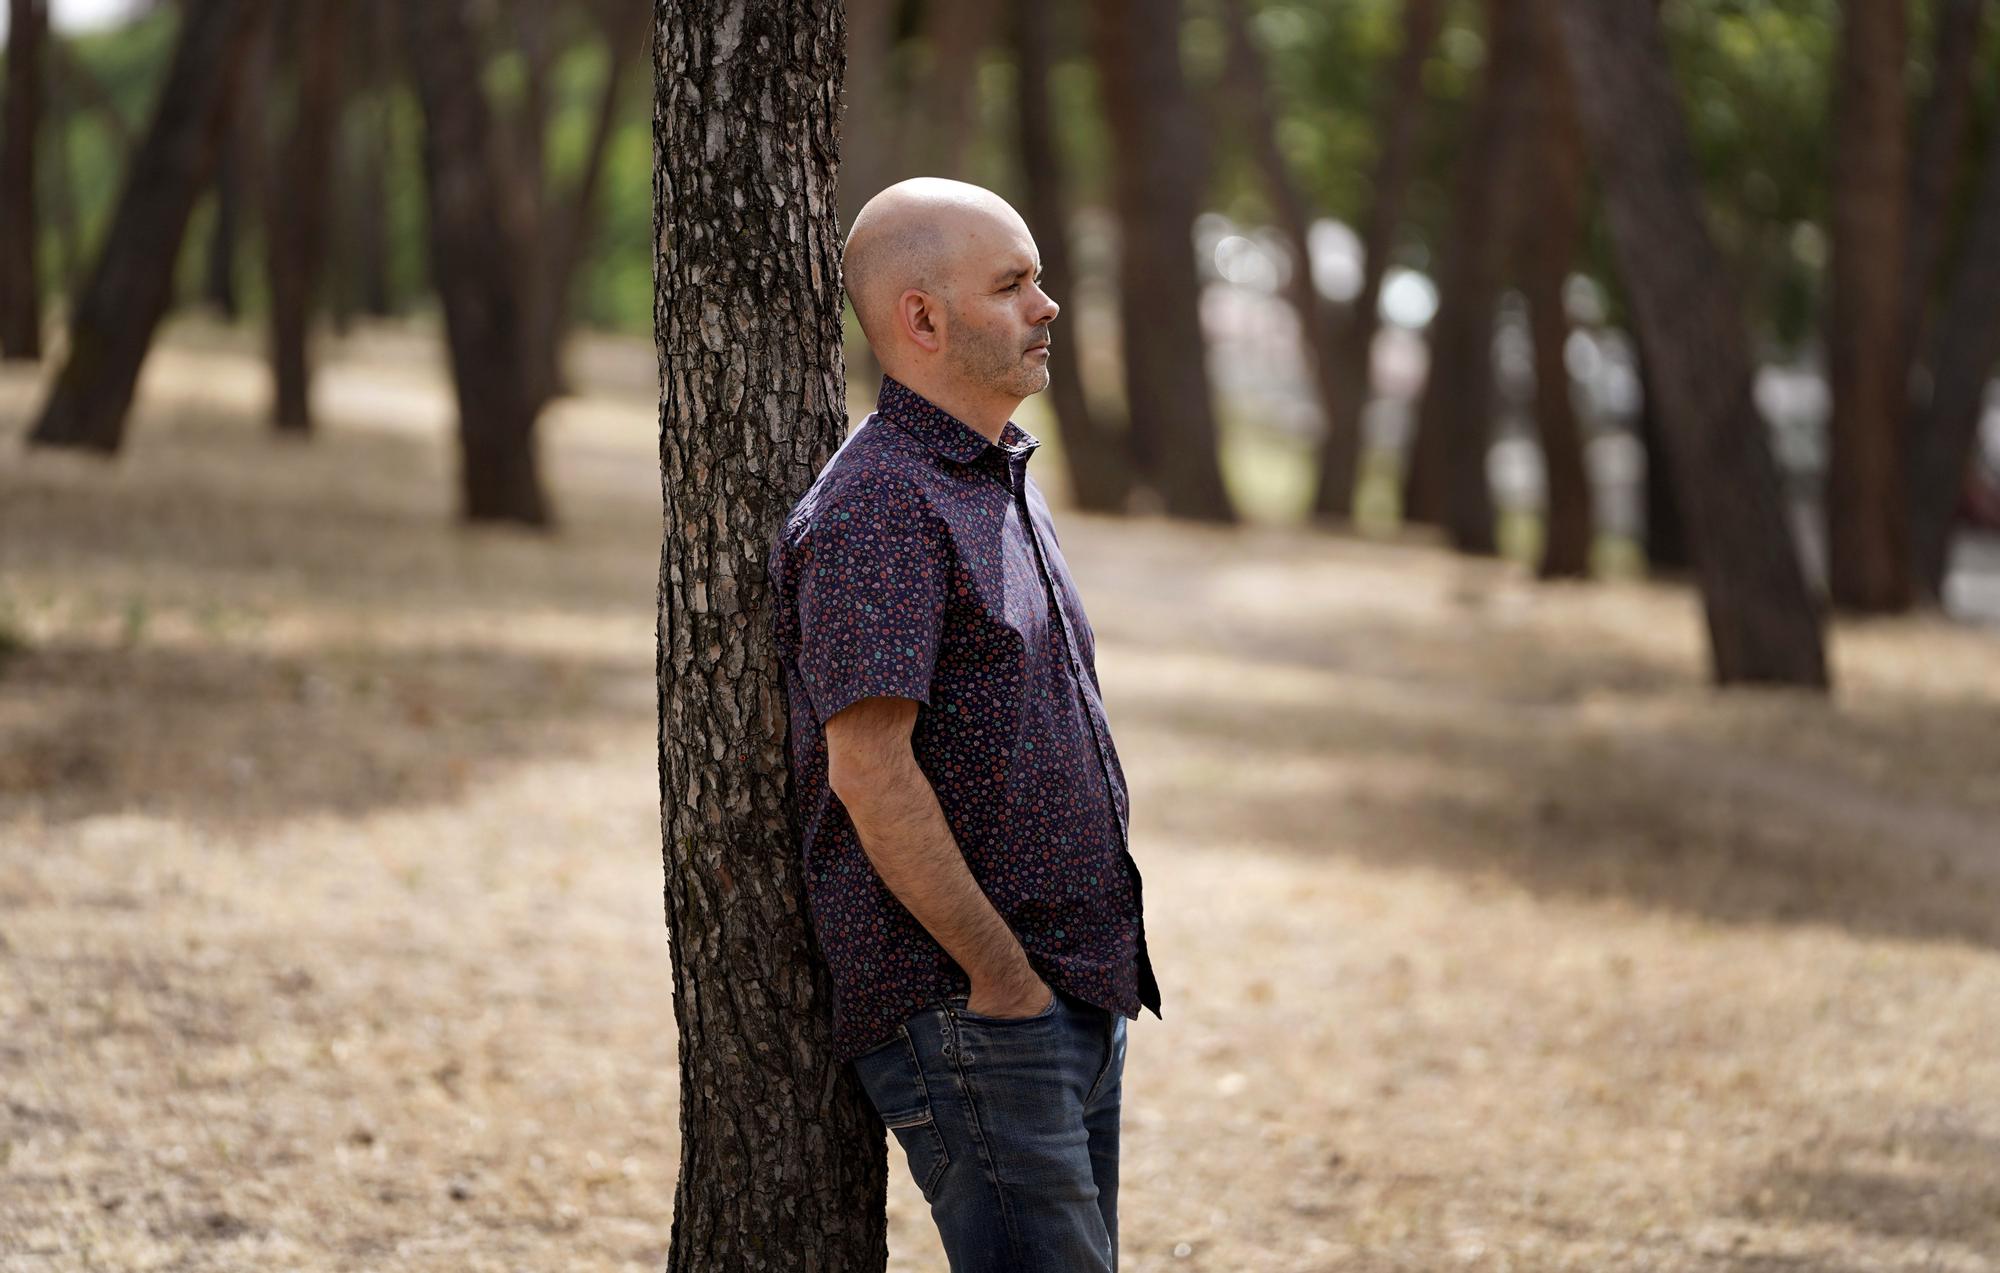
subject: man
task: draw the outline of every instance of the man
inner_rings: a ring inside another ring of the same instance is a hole
[[[884,373],[879,401],[793,510],[771,554],[777,630],[789,703],[794,786],[812,919],[835,986],[834,1042],[903,1148],[955,1270],[1079,1273],[1116,1268],[1119,1122],[1127,1020],[1161,1005],[1141,926],[1141,879],[1127,849],[1127,794],[1095,677],[1093,636],[1054,534],[1049,509],[1026,469],[1038,441],[1008,419],[1022,400],[1046,387],[1056,303],[1039,287],[1039,254],[1023,220],[992,192],[954,181],[916,178],[885,189],[857,214],[842,256],[846,289]]]

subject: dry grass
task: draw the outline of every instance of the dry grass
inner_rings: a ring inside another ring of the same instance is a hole
[[[1066,519],[1063,536],[1100,630],[1104,681],[1128,765],[1167,1019],[1134,1023],[1127,1086],[1123,1253],[1128,1270],[1994,1270],[2000,1233],[2000,641],[1926,621],[1842,629],[1833,703],[1782,694],[1716,696],[1703,686],[1699,618],[1685,593],[1644,587],[1548,588],[1417,548]],[[18,451],[31,378],[0,372],[0,1265],[0,1269],[615,1269],[662,1264],[677,1153],[676,1085],[654,792],[651,606],[658,514],[648,350],[592,348],[589,396],[555,413],[547,448],[566,532],[557,539],[452,530],[446,400],[421,343],[387,332],[343,345],[320,386],[327,430],[310,448],[272,445],[254,422],[262,372],[233,338],[183,329],[150,369],[129,452],[114,465]],[[892,1177],[893,1268],[941,1269],[928,1219],[900,1167]]]

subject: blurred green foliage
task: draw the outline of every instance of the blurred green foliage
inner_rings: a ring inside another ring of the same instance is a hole
[[[1836,40],[1837,0],[1665,0],[1663,16],[1713,227],[1767,351],[1782,352],[1812,338],[1820,309],[1831,138],[1829,80]],[[1281,115],[1278,140],[1317,211],[1354,223],[1366,211],[1381,83],[1402,38],[1401,0],[1264,0],[1251,6]],[[651,90],[645,67],[630,75],[609,153],[592,248],[576,279],[575,315],[583,323],[639,333],[650,329],[652,297]],[[1450,169],[1486,55],[1478,0],[1454,0],[1426,68],[1421,162],[1397,248],[1399,263],[1423,269],[1450,228]],[[406,88],[397,85],[384,102],[364,100],[346,114],[342,143],[352,154],[387,143],[391,294],[406,301],[426,295],[418,112]],[[1189,0],[1182,50],[1192,85],[1207,105],[1212,206],[1241,220],[1264,220],[1268,207],[1233,115],[1218,101],[1224,39],[1214,0]],[[1104,203],[1110,163],[1079,9],[1066,9],[1051,84],[1072,197],[1079,204]],[[71,52],[100,83],[134,134],[143,130],[170,46],[174,17],[165,6],[124,28],[70,39]],[[596,40],[580,37],[557,62],[546,156],[560,189],[582,162],[609,54]],[[66,116],[62,131],[84,262],[90,259],[117,190],[123,159],[110,128],[87,110]],[[1012,68],[1002,32],[977,84],[980,132],[968,158],[967,177],[1010,193],[1019,191],[1013,147]],[[1914,0],[1909,78],[1914,116],[1928,90],[1932,0]],[[54,292],[64,287],[61,241],[53,222],[51,145],[44,144],[44,280]],[[179,267],[184,297],[198,293],[213,207],[199,209]],[[1981,74],[1968,152],[1975,155],[1995,117],[2000,78]],[[239,250],[236,279],[246,306],[262,306],[254,223]],[[490,68],[488,90],[503,104],[519,94],[520,68],[501,57]],[[1999,23],[1990,23],[1979,66],[2000,65]],[[1593,232],[1590,271],[1609,279],[1602,227]],[[386,129],[369,112],[387,111]],[[644,49],[621,50],[643,63]]]

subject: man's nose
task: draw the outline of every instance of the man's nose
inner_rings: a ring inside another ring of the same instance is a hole
[[[1036,284],[1036,290],[1040,296],[1043,305],[1037,314],[1036,325],[1044,325],[1053,321],[1061,311],[1060,305]]]

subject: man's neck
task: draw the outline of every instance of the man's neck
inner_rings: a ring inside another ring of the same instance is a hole
[[[895,380],[997,445],[1006,426],[1023,399],[969,393],[951,384],[927,383],[923,377],[891,374]]]

